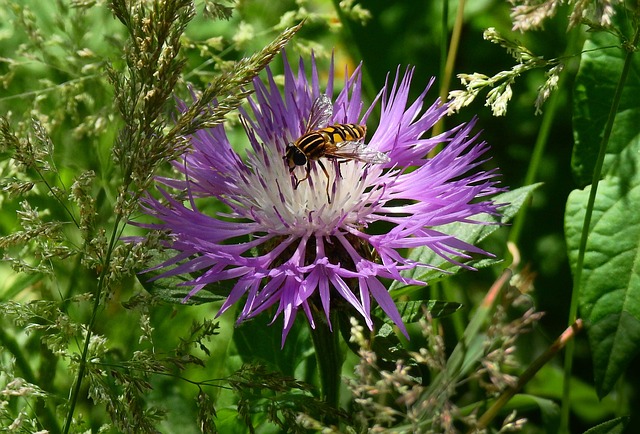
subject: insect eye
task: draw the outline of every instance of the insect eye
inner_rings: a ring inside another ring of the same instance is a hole
[[[300,166],[305,165],[307,162],[307,158],[305,154],[297,148],[294,148],[293,152],[292,159],[295,165]]]

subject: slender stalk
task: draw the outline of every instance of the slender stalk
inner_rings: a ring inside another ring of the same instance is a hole
[[[565,330],[548,349],[531,364],[524,373],[520,376],[516,385],[504,391],[501,395],[493,404],[478,420],[475,426],[469,432],[469,434],[484,430],[500,411],[517,392],[521,390],[524,385],[531,380],[540,369],[547,363],[567,344],[573,341],[573,337],[583,329],[583,321],[579,319]]]
[[[442,79],[442,83],[440,87],[439,94],[442,101],[446,100],[448,95],[452,77],[454,72],[455,63],[457,56],[457,52],[460,44],[462,28],[464,23],[465,0],[459,0],[456,16],[447,53]]]
[[[333,4],[344,31],[345,38],[347,42],[346,45],[353,59],[364,60],[358,41],[356,40],[352,26],[352,20],[346,17],[340,5],[340,0],[333,0]],[[374,81],[367,66],[367,62],[363,62],[362,67],[362,83],[365,90],[365,93],[371,97],[375,96],[378,92],[374,83]]]
[[[448,37],[449,6],[449,0],[442,0],[441,34],[440,42],[440,46],[439,75],[444,80],[447,62],[448,49],[447,49],[449,40]],[[443,86],[442,84],[440,90],[440,94],[442,97]],[[449,80],[450,83],[450,77]]]
[[[629,50],[626,55],[623,67],[613,98],[610,110],[604,130],[599,152],[594,169],[591,188],[585,213],[575,270],[574,280],[568,321],[571,325],[576,321],[581,285],[581,279],[585,253],[598,186],[601,176],[604,159],[625,84],[631,67],[634,51]],[[562,433],[569,433],[570,381],[572,370],[574,347],[573,340],[567,345],[564,369],[564,376],[560,431]],[[631,47],[636,47],[640,39],[640,26],[636,30]]]
[[[440,282],[436,282],[437,288],[441,289],[442,298],[434,297],[437,301],[439,299],[448,300],[466,300],[468,295],[464,290],[453,284],[450,279],[446,279]],[[464,319],[463,315],[451,315],[449,319],[453,327],[456,339],[458,341],[463,338],[465,327]],[[436,324],[436,319],[434,318],[434,324]]]
[[[546,147],[558,106],[559,97],[558,92],[554,92],[546,103],[544,112],[529,164],[523,185],[527,186],[532,184],[536,181]],[[516,216],[512,227],[509,234],[509,241],[517,244],[525,222],[529,205],[529,201],[524,201],[521,208]],[[566,81],[563,74],[561,80]],[[562,89],[563,85],[558,87]]]
[[[460,44],[462,28],[464,21],[465,0],[459,0],[458,7],[449,45],[446,56],[446,61],[441,72],[441,83],[439,91],[439,95],[441,102],[446,101],[449,92],[451,81],[454,71],[458,48]],[[437,122],[433,129],[432,135],[435,136],[441,133],[444,129],[444,117]],[[446,46],[447,34],[447,22],[444,21],[447,18],[443,17],[443,36],[442,34],[443,46]],[[448,8],[445,8],[446,14],[448,17]]]
[[[102,271],[99,277],[94,300],[91,317],[87,326],[87,330],[75,383],[71,393],[69,408],[63,431],[64,434],[68,434],[72,422],[76,404],[78,399],[86,369],[87,359],[91,339],[98,311],[100,307],[100,301],[103,293],[106,274],[110,268],[109,265],[112,253],[116,242],[118,238],[118,229],[122,220],[122,216],[118,215],[115,220],[114,227],[107,252]]]
[[[339,333],[330,331],[327,322],[318,316],[318,321],[315,329],[311,329],[311,333],[317,358],[322,389],[322,399],[330,406],[337,409],[339,406],[339,395],[341,380],[340,376],[343,362],[339,346]]]

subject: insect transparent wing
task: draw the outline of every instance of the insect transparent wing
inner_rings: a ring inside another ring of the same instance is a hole
[[[305,134],[313,131],[327,127],[333,115],[333,105],[329,97],[322,93],[313,103],[310,113]]]
[[[389,162],[390,158],[384,153],[368,149],[365,143],[353,141],[342,141],[344,142],[339,142],[330,148],[326,150],[325,155],[337,158],[341,158],[360,161],[363,162],[375,164],[383,164]]]

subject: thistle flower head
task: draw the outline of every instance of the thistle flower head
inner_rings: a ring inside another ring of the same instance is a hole
[[[217,315],[244,299],[238,322],[248,320],[275,305],[275,317],[284,316],[283,344],[298,312],[302,311],[315,328],[314,312],[323,312],[331,328],[330,311],[340,305],[352,307],[371,329],[371,298],[375,301],[406,335],[406,329],[383,280],[395,280],[408,284],[425,284],[403,276],[403,270],[431,266],[404,258],[401,251],[415,247],[427,247],[452,262],[469,252],[486,253],[436,228],[454,222],[471,222],[471,217],[479,213],[496,213],[495,204],[483,198],[498,191],[494,173],[479,170],[480,158],[488,147],[471,133],[473,123],[461,125],[433,138],[425,134],[448,110],[437,102],[425,109],[426,90],[412,102],[408,99],[413,70],[397,71],[395,77],[389,80],[377,98],[381,105],[380,123],[364,140],[339,130],[342,124],[366,125],[373,106],[365,109],[361,89],[361,71],[359,67],[346,80],[344,87],[334,98],[334,72],[332,64],[325,86],[321,86],[320,73],[312,59],[309,79],[306,67],[301,59],[296,72],[284,59],[284,89],[279,88],[271,71],[267,69],[265,81],[254,80],[255,93],[240,116],[250,147],[245,157],[234,150],[223,126],[199,131],[191,137],[192,149],[174,164],[185,179],[160,179],[162,200],[146,196],[142,208],[161,222],[146,226],[169,231],[176,256],[158,266],[167,269],[155,279],[189,272],[200,274],[185,284],[192,286],[187,299],[209,284],[230,279],[235,283]],[[307,158],[291,165],[286,154],[309,130],[319,99],[329,101],[321,121],[310,130],[325,132],[321,142],[299,147]],[[220,200],[228,211],[210,216],[199,208],[201,197]],[[170,194],[167,189],[187,190],[189,199],[183,202]],[[426,157],[438,145],[445,147],[433,157]]]

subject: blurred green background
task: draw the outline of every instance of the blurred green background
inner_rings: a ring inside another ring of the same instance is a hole
[[[84,10],[64,1],[53,2],[0,0],[0,75],[3,79],[0,89],[0,114],[9,115],[13,126],[29,120],[35,110],[44,114],[56,149],[55,162],[60,171],[60,181],[68,187],[81,169],[94,169],[97,174],[96,198],[101,210],[100,223],[108,227],[113,199],[115,169],[110,152],[120,122],[113,114],[113,92],[105,77],[105,61],[118,68],[122,61],[121,50],[126,36],[122,25],[114,19],[103,2]],[[367,97],[370,101],[397,67],[414,66],[413,92],[416,97],[433,76],[437,79],[426,101],[436,99],[442,81],[443,39],[443,3],[411,0],[370,0],[361,3],[372,15],[365,23],[346,17],[341,27],[333,3],[326,0],[300,2],[308,13],[306,25],[286,51],[291,60],[313,48],[324,65],[334,49],[337,72],[363,61]],[[545,184],[534,193],[518,245],[523,261],[536,275],[533,301],[538,309],[547,313],[518,356],[524,366],[545,348],[565,328],[572,284],[563,237],[563,218],[566,196],[576,186],[570,172],[572,141],[571,108],[572,79],[577,69],[577,57],[567,63],[566,79],[557,94],[558,102],[544,159],[536,179]],[[231,20],[212,22],[199,13],[187,30],[184,46],[187,62],[180,97],[188,96],[187,82],[200,89],[224,66],[224,62],[254,53],[275,37],[284,15],[297,9],[296,1],[239,1]],[[519,78],[514,87],[514,96],[505,117],[495,118],[481,97],[473,104],[445,121],[449,128],[477,116],[482,138],[491,145],[491,158],[486,167],[500,167],[503,185],[514,188],[522,186],[542,120],[533,107],[538,87],[544,82],[544,71],[535,71]],[[508,3],[500,1],[482,0],[468,2],[454,73],[480,72],[489,75],[511,68],[515,62],[501,48],[482,39],[482,33],[488,26],[520,40],[536,54],[549,58],[562,56],[568,43],[564,10],[540,32],[512,34]],[[0,264],[0,299],[59,299],[88,290],[82,285],[92,276],[70,276],[74,263],[57,264],[58,278],[50,285],[34,285],[13,273],[7,264]],[[132,276],[114,296],[97,331],[118,343],[113,351],[124,356],[137,345],[138,316],[121,305],[143,289]],[[186,335],[193,319],[212,318],[218,306],[175,306],[155,306],[150,312],[156,335],[155,352],[171,351],[179,337]],[[177,426],[193,426],[193,402],[194,387],[170,377],[154,378],[154,399],[170,410],[164,431]],[[221,334],[209,344],[212,355],[205,370],[185,371],[191,379],[219,378],[242,364],[232,341],[234,312],[229,312],[221,318]],[[467,273],[440,294],[470,308],[479,300],[500,270],[500,266],[471,275]],[[610,415],[611,403],[599,404],[591,387],[580,389],[585,407],[574,420],[575,433],[603,418]],[[592,373],[585,337],[579,336],[574,375],[591,384]],[[1,205],[0,231],[4,235],[16,230],[17,200],[4,199]],[[499,257],[505,257],[504,242],[508,236],[508,226],[484,246]],[[20,333],[17,338],[33,351],[35,364],[42,355],[37,339]],[[50,217],[65,218],[51,198],[41,197],[36,204],[55,213]],[[561,385],[551,368],[544,375],[557,380],[546,384],[548,396],[557,398]],[[86,401],[85,418],[96,412],[90,424],[95,430],[103,416]],[[64,390],[70,380],[63,375],[65,367],[58,364],[55,387]],[[446,22],[449,30],[454,24],[457,2],[451,1]],[[232,403],[231,392],[220,391],[219,407]],[[82,309],[71,310],[72,316],[82,319],[88,314]],[[304,374],[308,366],[293,366],[290,373]],[[282,327],[277,322],[270,329],[277,338]],[[450,89],[462,87],[453,76]],[[216,354],[230,354],[226,360]],[[278,60],[272,69],[281,68]]]

